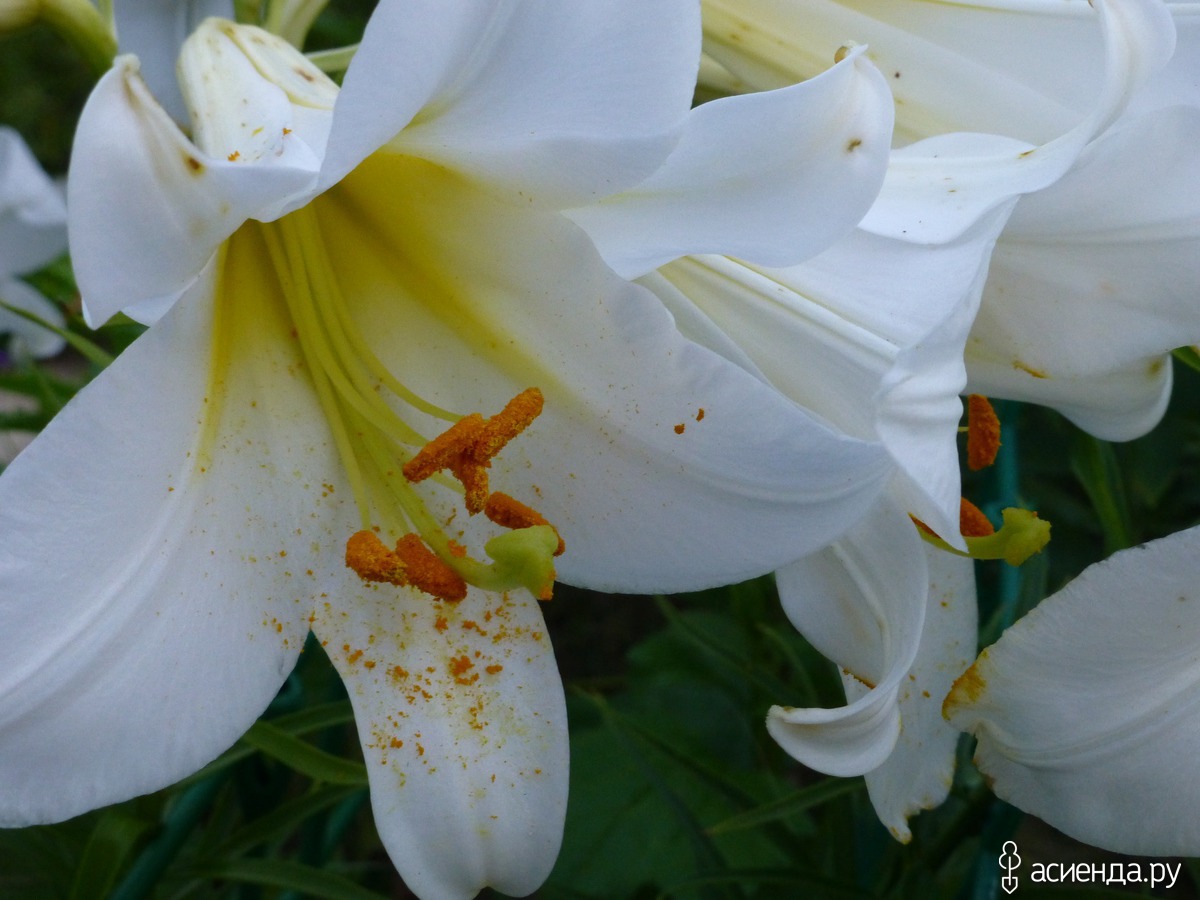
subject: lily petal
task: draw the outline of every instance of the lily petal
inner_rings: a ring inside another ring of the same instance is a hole
[[[958,473],[957,428],[963,411],[958,395],[967,382],[962,355],[985,276],[988,256],[1008,210],[1000,209],[954,242],[927,248],[857,230],[809,262],[785,269],[759,269],[717,257],[691,257],[663,267],[662,274],[682,293],[678,301],[663,297],[678,319],[684,304],[693,307],[746,353],[764,378],[793,400],[858,439],[881,440],[905,476],[892,486],[898,501],[942,536],[957,541],[961,490]]]
[[[1118,554],[1091,567],[1009,629],[957,683],[944,708],[952,724],[977,736],[976,762],[993,783],[995,794],[1080,840],[1125,854],[1190,855],[1200,847],[1200,824],[1195,817],[1200,761],[1194,751],[1200,738],[1200,606],[1197,546],[1200,530],[1193,528]]]
[[[120,53],[137,55],[141,62],[143,76],[154,95],[174,119],[182,125],[188,124],[188,115],[175,73],[178,53],[187,36],[207,17],[232,19],[234,15],[233,0],[113,0],[113,15]]]
[[[175,308],[74,399],[0,478],[0,525],[7,537],[0,549],[0,607],[4,665],[0,686],[0,765],[7,774],[0,789],[0,824],[10,826],[58,820],[165,786],[198,769],[234,742],[268,704],[297,659],[320,584],[300,574],[333,509],[314,525],[320,493],[302,488],[303,470],[327,477],[330,453],[307,391],[276,391],[270,405],[252,403],[259,379],[291,364],[286,339],[275,342],[278,351],[240,355],[243,366],[211,381],[214,355],[212,269]],[[271,317],[259,314],[256,325],[271,330]]]
[[[888,159],[893,104],[885,80],[863,54],[863,47],[817,78],[781,90],[715,100],[692,110],[680,142],[661,169],[634,189],[568,214],[591,235],[608,264],[625,277],[637,278],[686,253],[722,253],[766,265],[789,265],[810,257],[852,229],[877,195]]]
[[[515,897],[532,893],[547,876],[557,856],[566,809],[568,764],[566,713],[560,680],[537,602],[523,590],[503,597],[472,589],[460,604],[440,603],[416,591],[385,586],[366,590],[351,577],[333,596],[342,598],[318,609],[313,625],[348,688],[363,746],[377,826],[389,854],[410,889],[420,897],[471,898],[487,884]]]
[[[397,148],[479,177],[519,202],[561,208],[590,202],[640,182],[657,168],[678,139],[678,130],[690,105],[699,50],[699,12],[692,2],[669,0],[649,4],[635,0],[612,0],[564,5],[547,0],[508,0],[489,4],[422,0],[379,5],[344,81],[321,185],[333,184],[373,151],[400,135]]]
[[[66,208],[61,191],[45,173],[17,132],[9,127],[0,127],[0,277],[29,273],[37,270],[63,253],[66,248]]]
[[[184,136],[141,79],[136,59],[125,55],[99,82],[84,108],[76,134],[68,199],[72,212],[69,228],[73,264],[85,299],[85,318],[95,327],[122,309],[145,321],[154,321],[195,279],[218,247],[247,218],[265,215],[298,194],[305,196],[315,182],[317,162],[301,141],[282,140],[282,154],[269,164],[250,166],[204,153]],[[281,131],[287,121],[287,96],[277,91],[276,119]],[[112,210],[127,211],[115,217]]]
[[[1075,127],[1048,143],[1037,146],[1007,137],[973,134],[948,134],[926,139],[894,153],[879,199],[860,226],[872,232],[917,242],[938,242],[953,239],[986,213],[1017,196],[1046,188],[1067,172],[1086,145],[1123,113],[1136,90],[1170,58],[1175,44],[1175,28],[1166,6],[1154,0],[1096,0],[1106,47],[1105,77],[1092,110]]]
[[[959,732],[944,720],[940,708],[955,679],[969,666],[976,649],[977,609],[973,562],[925,545],[924,552],[930,576],[924,623],[917,655],[897,696],[902,728],[896,744],[888,759],[865,775],[868,792],[879,819],[900,842],[912,839],[907,820],[921,810],[937,807],[947,796],[953,780]]]
[[[1094,30],[1096,16],[1086,2],[1043,4],[1031,28],[1029,5],[1023,11],[973,7],[965,1],[948,8],[918,0],[809,0],[769,4],[760,0],[703,0],[704,50],[755,91],[776,88],[812,77],[825,68],[831,51],[850,40],[870,47],[870,58],[887,77],[898,107],[896,143],[903,145],[940,133],[967,132],[1013,135],[1032,142],[1049,141],[1070,128],[1093,100],[1102,69],[1062,55],[1088,43],[1076,34],[1080,19]],[[1077,107],[1053,96],[1064,83],[1081,89],[1082,103]],[[1063,19],[1076,30],[1065,34]]]
[[[1200,341],[1200,311],[1196,309],[1194,285],[1200,280],[1200,195],[1181,186],[1200,183],[1200,162],[1193,153],[1180,151],[1200,144],[1200,109],[1171,107],[1133,118],[1095,141],[1063,180],[1020,201],[996,250],[979,316],[972,331],[968,361],[972,384],[980,391],[1053,405],[1086,430],[1106,439],[1125,440],[1139,436],[1155,424],[1163,411],[1170,382],[1170,349]]]
[[[785,751],[807,766],[832,775],[847,776],[863,774],[881,765],[891,754],[901,730],[899,697],[917,655],[925,614],[928,579],[920,538],[906,514],[885,499],[844,537],[823,550],[778,571],[776,577],[783,608],[794,625],[822,653],[841,667],[848,705],[834,709],[771,707],[767,719],[767,729]]]
[[[683,338],[655,296],[619,278],[603,264],[583,232],[560,215],[515,207],[429,164],[381,152],[319,199],[334,266],[348,297],[363,298],[361,328],[375,340],[379,356],[408,388],[450,410],[498,409],[520,390],[536,385],[545,395],[545,410],[519,442],[515,442],[493,466],[511,484],[502,489],[545,514],[568,544],[558,570],[564,580],[624,590],[689,589],[762,573],[828,542],[870,505],[888,475],[882,451],[872,444],[840,436],[731,363]],[[443,377],[448,359],[456,360],[457,378]],[[731,540],[731,535],[753,531],[755,541]],[[687,544],[676,537],[686,522]]]

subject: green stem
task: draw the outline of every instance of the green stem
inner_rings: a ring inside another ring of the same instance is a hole
[[[40,7],[41,18],[74,47],[97,75],[102,75],[110,68],[118,49],[114,33],[101,11],[88,0],[43,0]]]

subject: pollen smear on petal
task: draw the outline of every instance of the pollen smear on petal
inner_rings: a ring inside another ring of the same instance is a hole
[[[501,412],[486,420],[476,412],[466,416],[423,447],[402,469],[409,482],[419,482],[442,470],[449,470],[464,487],[466,509],[473,515],[484,509],[489,491],[487,471],[493,459],[508,442],[527,428],[542,411],[544,401],[540,389],[529,388],[514,397]]]
[[[501,492],[494,492],[488,497],[484,509],[485,516],[494,523],[510,529],[517,529],[540,525],[553,526],[540,513],[508,495]],[[554,556],[559,556],[565,551],[565,544],[560,535],[557,548],[554,552]]]
[[[388,583],[414,587],[439,599],[449,602],[458,602],[465,598],[468,589],[465,581],[435,554],[414,534],[405,534],[397,543],[394,551],[389,550],[372,531],[360,531],[351,536],[346,545],[346,563],[363,581]]]
[[[968,417],[967,460],[969,468],[973,471],[977,471],[993,464],[1001,444],[1000,435],[1000,421],[988,399],[984,395],[973,394],[968,397]]]

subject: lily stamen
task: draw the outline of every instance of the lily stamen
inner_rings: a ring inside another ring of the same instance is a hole
[[[465,417],[429,443],[402,468],[405,476],[411,483],[419,482],[442,470],[448,470],[459,480],[465,491],[465,506],[472,516],[484,509],[489,496],[489,484],[486,469],[490,468],[491,460],[511,440],[527,428],[540,413],[544,403],[542,393],[536,388],[528,388],[509,401],[501,412],[485,420],[477,412]]]
[[[972,394],[968,397],[967,454],[968,466],[973,472],[991,466],[994,462],[1001,444],[1001,433],[1000,420],[987,397],[977,394]]]
[[[535,526],[545,526],[554,527],[540,513],[502,492],[494,492],[488,497],[484,510],[486,517],[494,523],[510,529],[520,529]],[[559,535],[555,556],[561,555],[565,549],[565,543]]]
[[[443,601],[456,603],[466,598],[467,584],[456,572],[447,565],[414,534],[406,534],[397,541],[394,551],[388,549],[372,531],[360,531],[351,536],[346,545],[346,565],[365,581],[381,582],[414,587]]]
[[[1012,507],[1002,510],[1002,525],[1000,529],[980,534],[969,534],[967,529],[960,525],[968,549],[964,552],[953,548],[924,523],[915,517],[911,517],[920,535],[926,542],[955,555],[977,559],[1002,559],[1014,566],[1018,566],[1043,549],[1050,539],[1051,526],[1049,522],[1039,518],[1036,511]],[[970,513],[969,527],[979,528],[978,519]],[[986,520],[981,511],[964,500],[964,504]]]

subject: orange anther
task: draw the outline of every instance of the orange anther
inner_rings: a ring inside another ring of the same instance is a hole
[[[965,537],[983,537],[993,534],[995,530],[992,524],[981,510],[965,498],[960,498],[960,533]]]
[[[488,497],[484,509],[486,517],[494,523],[510,529],[517,529],[541,525],[553,527],[540,513],[502,492],[494,492]],[[554,555],[559,556],[565,551],[565,544],[560,535]]]
[[[993,464],[1000,446],[1000,421],[988,399],[984,395],[973,394],[968,397],[968,419],[967,460],[970,470],[976,471]]]
[[[442,470],[449,470],[463,485],[465,492],[464,502],[469,513],[474,514],[484,509],[489,491],[487,471],[493,458],[513,438],[522,432],[543,410],[543,396],[537,388],[529,388],[512,399],[501,412],[486,420],[476,412],[460,420],[421,449],[402,469],[409,482],[419,482]]]
[[[466,582],[435,554],[414,534],[406,534],[397,542],[395,551],[389,551],[372,531],[360,531],[350,537],[346,549],[346,565],[357,573],[362,580],[370,582],[382,582],[414,587],[439,599],[449,602],[458,602],[465,598],[467,590]]]

